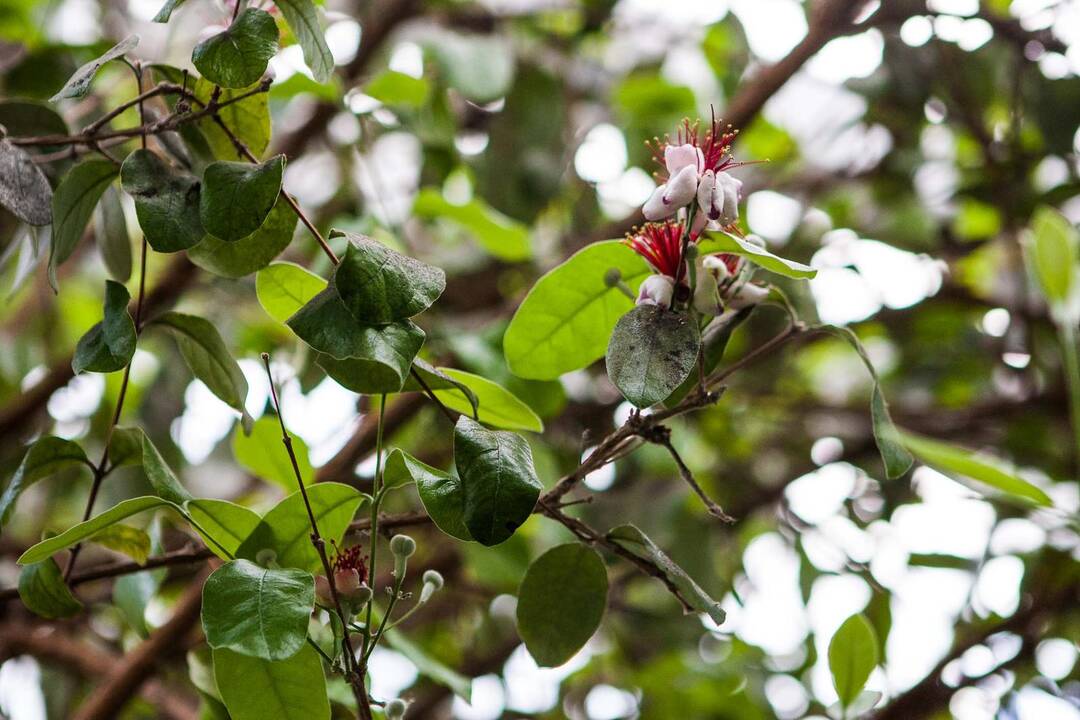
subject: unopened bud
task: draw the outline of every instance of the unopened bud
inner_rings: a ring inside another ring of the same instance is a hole
[[[691,243],[687,245],[685,252],[685,257],[689,262],[693,263],[699,255],[699,249],[696,244]]]
[[[444,578],[439,572],[430,569],[425,571],[422,577],[423,583],[433,585],[436,590],[441,589],[444,584]]]
[[[408,535],[399,534],[392,537],[390,541],[390,549],[393,554],[398,557],[408,558],[416,551],[416,542]]]
[[[277,568],[276,557],[276,551],[269,548],[263,548],[256,553],[255,560],[258,565],[268,568]]]
[[[755,234],[749,234],[744,238],[745,242],[760,248],[765,248],[766,244],[764,240],[759,236]]]
[[[384,709],[385,716],[389,720],[400,720],[404,717],[407,707],[406,702],[398,697],[387,702]]]
[[[604,276],[605,285],[610,288],[616,287],[622,280],[622,272],[617,268],[612,267],[607,270]]]

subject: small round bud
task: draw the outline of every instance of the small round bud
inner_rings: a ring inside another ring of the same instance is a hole
[[[276,559],[276,551],[269,548],[263,548],[256,553],[255,560],[258,565],[269,568],[274,568],[277,566]]]
[[[439,572],[429,569],[424,572],[422,578],[423,583],[432,585],[436,590],[441,589],[444,585],[444,578]]]
[[[607,270],[604,276],[605,285],[610,288],[614,287],[622,281],[622,274],[620,269],[612,267]]]
[[[689,243],[686,248],[685,256],[688,261],[692,263],[695,261],[699,254],[699,249],[696,244]]]
[[[385,716],[389,720],[400,720],[404,717],[407,707],[406,702],[398,697],[387,702],[384,709]]]
[[[398,557],[407,558],[411,556],[416,550],[416,543],[410,536],[399,534],[392,537],[390,543],[390,549],[393,554]]]

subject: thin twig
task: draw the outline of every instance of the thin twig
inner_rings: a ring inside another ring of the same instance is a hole
[[[735,519],[726,513],[721,506],[711,499],[698,484],[692,472],[683,460],[671,442],[669,428],[663,427],[656,430],[663,432],[656,432],[653,437],[648,438],[650,442],[664,447],[669,453],[675,462],[681,477],[687,484],[699,497],[705,505],[710,514],[727,523],[734,523]]]
[[[451,412],[434,393],[423,378],[413,365],[409,371],[413,377],[421,387],[423,391],[432,401],[436,403],[444,415],[451,424],[456,424],[456,419]]]
[[[348,620],[344,612],[336,584],[334,574],[326,552],[325,542],[321,536],[294,450],[291,436],[286,429],[281,411],[280,402],[270,367],[270,358],[268,353],[261,353],[270,386],[271,393],[282,434],[282,441],[288,454],[311,527],[311,541],[319,556],[327,579],[335,611],[342,626],[342,642],[347,679],[352,689],[362,716],[370,718],[370,710],[362,672],[357,672],[356,657],[348,628]],[[362,711],[367,708],[366,716]]]

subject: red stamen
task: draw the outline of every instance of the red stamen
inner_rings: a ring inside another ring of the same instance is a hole
[[[682,222],[670,220],[663,223],[647,223],[625,238],[624,242],[647,261],[658,273],[674,278],[679,275],[683,233],[685,228]],[[695,242],[697,238],[691,234],[690,241]]]
[[[359,545],[353,546],[342,550],[335,545],[336,557],[333,566],[335,572],[352,569],[357,571],[359,577],[361,582],[367,582],[367,568],[365,560],[361,553],[362,549]]]

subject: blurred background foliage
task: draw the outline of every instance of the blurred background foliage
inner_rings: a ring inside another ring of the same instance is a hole
[[[621,236],[641,220],[636,209],[654,187],[648,139],[671,132],[684,117],[739,119],[738,160],[767,161],[735,171],[744,182],[743,224],[783,255],[818,267],[815,281],[784,286],[804,319],[850,325],[868,347],[900,427],[1005,457],[1054,499],[1057,511],[1038,511],[988,499],[926,467],[886,483],[866,412],[872,381],[846,342],[816,334],[739,372],[718,405],[675,423],[674,442],[708,491],[738,522],[716,524],[680,482],[664,449],[650,446],[587,479],[591,501],[578,512],[596,528],[633,521],[650,535],[729,611],[722,628],[683,615],[658,584],[613,563],[611,601],[601,631],[571,663],[556,670],[538,670],[516,639],[512,597],[529,561],[568,534],[536,517],[496,549],[451,544],[433,528],[418,530],[419,563],[446,574],[447,590],[406,625],[409,635],[442,661],[477,679],[471,706],[424,679],[401,653],[381,649],[373,661],[374,694],[413,696],[412,717],[733,718],[821,716],[836,699],[823,655],[842,619],[861,610],[871,619],[884,651],[868,687],[886,693],[881,718],[1078,718],[1076,566],[1077,454],[1071,437],[1059,339],[1022,262],[1023,235],[1035,206],[1049,204],[1080,222],[1080,3],[1049,0],[716,1],[679,0],[326,0],[324,17],[338,72],[326,86],[312,82],[294,44],[275,56],[270,152],[287,153],[286,186],[321,226],[360,230],[448,270],[448,292],[423,318],[427,358],[501,382],[530,405],[547,426],[531,439],[540,477],[550,486],[628,414],[600,367],[545,383],[514,378],[503,360],[500,336],[534,278],[589,242]],[[118,393],[119,375],[71,377],[63,371],[76,340],[100,317],[104,223],[61,270],[59,300],[46,281],[47,238],[35,236],[1,219],[0,461],[9,477],[25,441],[44,431],[99,444]],[[140,58],[184,67],[203,29],[227,17],[215,0],[188,0],[167,26],[152,24],[155,0],[1,0],[0,5],[0,120],[10,136],[74,131],[136,93],[131,74],[120,64],[103,69],[92,95],[21,127],[13,104],[50,98],[74,69],[132,31],[141,34]],[[258,417],[268,404],[257,355],[267,349],[290,380],[283,393],[286,422],[308,444],[320,478],[368,484],[373,468],[369,403],[328,381],[301,344],[259,308],[252,277],[230,280],[156,255],[148,284],[176,288],[164,300],[214,321],[249,376],[248,410]],[[229,439],[237,416],[189,376],[173,345],[149,337],[136,354],[126,420],[140,423],[196,492],[268,508],[282,493],[236,464]],[[0,667],[0,706],[14,718],[42,705],[56,718],[106,671],[39,648],[39,662],[16,656]],[[75,472],[35,486],[0,539],[4,587],[17,582],[13,559],[45,530],[68,527],[81,513],[89,478]],[[392,443],[435,465],[449,462],[451,434],[435,408],[407,394],[391,400]],[[105,653],[120,653],[140,632],[111,604],[108,582],[83,586],[90,622],[60,631]],[[734,335],[726,357],[733,360],[782,329],[783,312],[764,307]],[[182,652],[164,664],[156,689],[182,704],[193,700]],[[326,275],[327,263],[309,237],[299,233],[281,257]],[[145,616],[156,625],[193,571],[173,569]],[[28,620],[9,602],[0,618],[0,647],[7,658],[34,651],[3,637]],[[134,471],[105,485],[103,507],[136,493],[146,480]],[[152,693],[124,717],[158,717]],[[399,492],[389,510],[416,509],[416,498]],[[182,547],[186,539],[166,525],[165,547]],[[129,244],[139,239],[131,207],[126,207]],[[139,121],[132,109],[116,125]]]

